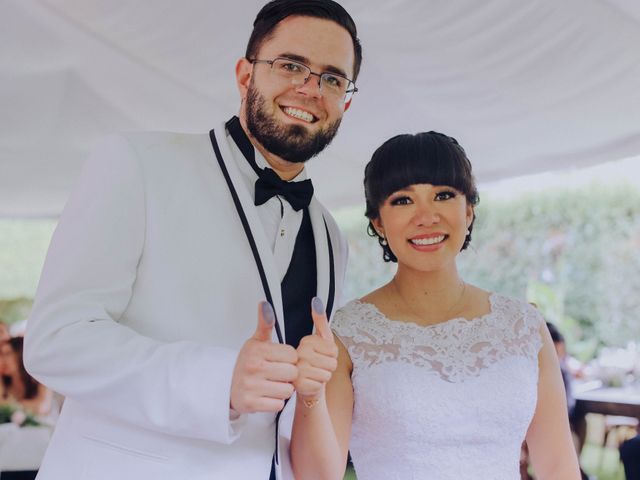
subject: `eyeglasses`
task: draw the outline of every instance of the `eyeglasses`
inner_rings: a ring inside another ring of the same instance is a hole
[[[353,81],[339,74],[326,72],[318,73],[311,71],[310,67],[302,63],[286,58],[279,57],[273,60],[269,60],[249,59],[252,64],[262,63],[270,65],[271,71],[275,73],[280,77],[284,79],[288,79],[292,86],[303,86],[309,79],[312,74],[319,77],[318,83],[321,94],[340,99],[345,103],[350,101],[354,93],[358,91]]]

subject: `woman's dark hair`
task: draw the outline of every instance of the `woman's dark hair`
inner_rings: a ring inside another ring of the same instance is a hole
[[[16,357],[18,366],[18,374],[24,386],[24,399],[31,399],[37,397],[39,384],[26,370],[23,361],[23,345],[24,341],[23,337],[12,337],[7,341]],[[13,377],[3,374],[2,381],[5,393],[13,383]]]
[[[370,221],[367,229],[370,236],[377,237],[383,251],[383,260],[397,262],[397,258],[393,253],[384,239],[377,233],[371,221],[379,218],[379,208],[392,193],[415,184],[445,185],[455,188],[464,194],[468,203],[475,206],[480,201],[472,172],[471,164],[464,150],[454,138],[437,132],[430,131],[425,133],[398,135],[388,140],[377,149],[365,169],[364,187],[366,202],[366,210],[365,215]],[[461,250],[465,250],[470,243],[475,214]]]
[[[357,36],[357,31],[355,23],[347,11],[337,2],[330,0],[273,0],[265,5],[258,14],[253,25],[253,30],[248,42],[245,55],[246,59],[254,59],[264,42],[269,39],[279,22],[290,16],[304,16],[330,20],[345,28],[351,36],[354,50],[354,66],[353,81],[357,80],[362,60],[362,51],[360,42]]]

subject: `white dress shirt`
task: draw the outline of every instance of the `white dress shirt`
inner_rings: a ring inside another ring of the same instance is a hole
[[[266,236],[271,242],[270,247],[273,252],[280,275],[280,282],[284,279],[290,263],[303,216],[303,210],[295,211],[284,197],[274,196],[266,202],[256,208]],[[234,159],[242,175],[252,199],[255,199],[255,182],[259,178],[231,137],[228,141]],[[270,167],[266,160],[258,150],[254,148],[256,165],[260,168]],[[301,171],[292,181],[302,181],[307,179],[306,168]]]

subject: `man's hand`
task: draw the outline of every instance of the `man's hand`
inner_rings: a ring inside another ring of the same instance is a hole
[[[315,333],[302,339],[297,349],[298,359],[298,376],[294,383],[299,398],[310,400],[317,399],[324,391],[324,387],[331,377],[337,366],[338,349],[334,341],[333,335],[330,329],[322,301],[316,296],[312,301],[312,316],[315,328]]]
[[[232,377],[230,405],[232,409],[239,413],[268,412],[279,412],[284,406],[284,402],[293,394],[294,388],[292,384],[298,375],[296,350],[292,346],[272,343],[271,339],[275,316],[271,305],[267,302],[261,302],[258,311],[258,324],[255,333],[243,346],[238,356]]]

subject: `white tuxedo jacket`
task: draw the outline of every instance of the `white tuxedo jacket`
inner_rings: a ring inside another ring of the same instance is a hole
[[[143,133],[107,138],[89,159],[62,215],[52,241],[27,329],[25,359],[28,369],[38,380],[67,397],[38,478],[44,480],[268,479],[275,442],[275,414],[251,414],[229,421],[230,382],[239,348],[256,331],[258,302],[266,298],[252,253],[208,135]],[[276,314],[285,335],[278,270],[253,203],[230,152],[223,124],[216,128],[217,143],[253,233],[273,297]],[[316,246],[318,295],[327,303],[330,267],[327,226],[333,248],[336,293],[341,291],[346,261],[346,245],[329,213],[314,198],[309,208]],[[292,478],[288,461],[288,440],[281,438],[279,478]],[[280,421],[280,434],[288,438],[295,401],[291,401]]]

